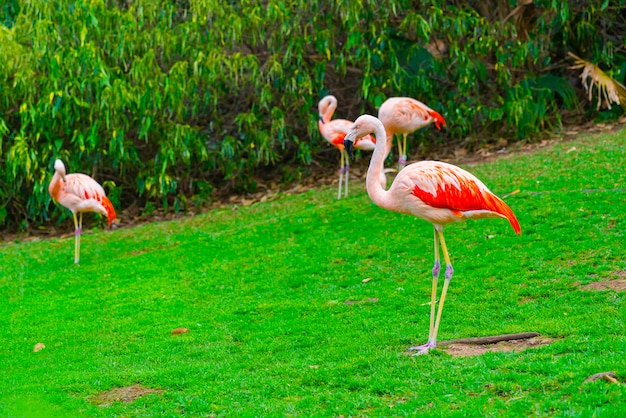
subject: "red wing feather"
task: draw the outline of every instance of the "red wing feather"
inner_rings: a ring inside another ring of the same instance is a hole
[[[458,216],[462,216],[460,212],[486,210],[505,216],[518,235],[521,231],[520,225],[514,214],[507,204],[491,192],[478,180],[469,176],[462,176],[457,173],[440,165],[435,171],[427,174],[430,179],[430,185],[434,179],[436,190],[434,194],[417,184],[414,187],[412,193],[425,203],[433,207],[450,209]],[[457,183],[459,187],[451,182],[450,179],[455,179],[454,183]]]

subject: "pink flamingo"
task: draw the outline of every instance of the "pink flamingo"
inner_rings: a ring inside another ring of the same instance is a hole
[[[446,127],[446,122],[441,115],[421,102],[411,98],[405,97],[394,97],[386,100],[379,108],[378,117],[385,127],[388,140],[392,139],[395,134],[402,134],[404,138],[402,143],[398,139],[399,161],[399,165],[400,169],[404,167],[407,161],[406,148],[406,143],[407,135],[430,124],[434,123],[439,131],[442,125]]]
[[[327,141],[338,149],[341,153],[341,163],[337,198],[341,199],[342,185],[345,173],[345,186],[344,197],[348,197],[349,162],[344,150],[344,138],[353,122],[345,119],[338,119],[330,120],[337,107],[337,98],[331,95],[328,95],[318,102],[319,117],[318,126],[321,134]],[[375,141],[371,136],[367,135],[354,142],[354,148],[366,151],[372,151],[375,147]]]
[[[75,264],[79,264],[80,242],[80,236],[82,232],[82,216],[83,212],[96,212],[106,216],[109,226],[116,218],[115,211],[110,200],[107,198],[103,188],[93,179],[87,175],[78,173],[66,174],[66,169],[62,161],[57,159],[54,165],[55,172],[49,185],[49,193],[54,200],[70,210],[73,214],[75,226]],[[80,223],[77,218],[77,213],[80,213]]]
[[[470,173],[456,166],[442,162],[432,161],[423,161],[411,164],[400,171],[387,191],[376,181],[383,166],[385,155],[385,142],[378,141],[372,156],[366,178],[367,192],[374,203],[385,209],[421,218],[433,224],[434,228],[434,254],[435,262],[432,271],[432,287],[429,337],[426,344],[408,348],[421,355],[436,347],[437,334],[448,287],[453,274],[453,268],[450,261],[444,238],[443,231],[445,225],[471,218],[476,219],[498,217],[507,218],[517,235],[521,233],[520,226],[514,214],[507,204],[491,192],[480,180]],[[346,136],[345,145],[348,155],[351,155],[351,143],[361,136],[372,133],[378,138],[386,137],[385,128],[380,120],[370,115],[362,115],[355,122]],[[440,269],[439,246],[440,244],[446,264],[445,278],[436,318],[435,313],[437,284]]]

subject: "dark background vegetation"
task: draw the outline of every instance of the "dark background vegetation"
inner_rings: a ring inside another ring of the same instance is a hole
[[[254,192],[258,176],[270,174],[287,184],[308,175],[312,159],[335,167],[337,157],[317,132],[317,101],[329,92],[339,98],[337,117],[354,119],[363,112],[373,113],[388,96],[412,96],[443,114],[449,126],[430,146],[453,144],[473,150],[495,141],[533,140],[538,134],[600,117],[616,118],[623,109],[597,112],[595,104],[589,104],[568,52],[594,63],[622,83],[626,68],[624,1],[506,1],[502,0],[470,1],[355,1],[93,0],[0,0],[0,227],[22,229],[63,221],[68,213],[52,203],[47,190],[55,158],[62,158],[71,172],[86,172],[104,184],[117,209],[137,204],[177,211],[209,203],[216,188]]]

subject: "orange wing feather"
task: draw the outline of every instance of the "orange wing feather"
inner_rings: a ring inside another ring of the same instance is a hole
[[[111,225],[111,224],[116,218],[116,214],[113,206],[110,200],[105,196],[103,196],[101,200],[102,205],[104,206],[107,212],[107,216],[108,224]]]

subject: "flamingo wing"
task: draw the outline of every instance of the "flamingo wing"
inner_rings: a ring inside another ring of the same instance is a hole
[[[60,203],[76,212],[97,212],[107,216],[109,224],[113,222],[116,218],[115,211],[111,202],[106,196],[104,189],[92,178],[84,174],[74,173],[65,176],[65,182],[61,182],[64,188],[64,196],[60,198],[66,202],[60,201]]]
[[[423,161],[412,165],[412,173],[413,187],[410,193],[432,208],[449,209],[456,217],[485,217],[494,215],[507,218],[517,234],[521,232],[520,225],[512,211],[507,204],[494,194],[476,177],[470,173],[458,167],[443,162]]]
[[[393,110],[393,116],[399,125],[410,125],[414,119],[420,119],[427,120],[429,116],[428,110],[431,110],[422,103],[416,100],[405,99],[398,101]]]
[[[399,125],[411,130],[416,130],[434,122],[437,129],[441,129],[441,127],[446,125],[444,118],[437,112],[425,105],[425,104],[414,99],[407,98],[399,101],[394,108],[393,113],[393,117],[397,120]]]
[[[353,123],[351,121],[343,119],[335,119],[323,124],[319,124],[321,133],[324,138],[340,150],[344,150],[344,139],[347,133],[350,129]],[[354,148],[369,151],[374,149],[375,145],[375,140],[371,135],[367,135],[355,141]]]

